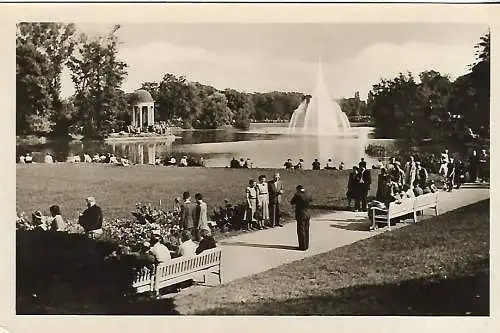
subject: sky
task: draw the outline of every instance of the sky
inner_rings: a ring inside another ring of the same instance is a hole
[[[352,97],[357,90],[364,100],[371,87],[383,78],[392,78],[400,72],[410,71],[416,73],[432,69],[448,75],[453,79],[468,72],[468,65],[474,61],[474,46],[488,29],[487,25],[469,24],[358,24],[271,24],[265,23],[239,24],[200,24],[178,23],[158,24],[122,24],[117,33],[121,42],[118,57],[129,65],[127,77],[122,87],[124,91],[131,92],[140,87],[143,81],[160,81],[164,74],[169,73],[185,76],[189,80],[211,85],[219,89],[232,88],[247,92],[290,91],[312,93],[315,84],[318,59],[321,59],[325,79],[332,98]],[[90,35],[103,34],[110,31],[116,22],[108,24],[76,23],[78,29]],[[68,71],[64,70],[62,81],[62,94],[65,98],[75,92]]]

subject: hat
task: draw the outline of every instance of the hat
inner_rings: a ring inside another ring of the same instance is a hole
[[[150,242],[145,241],[143,244],[144,247],[148,247],[148,249],[151,245]]]
[[[40,219],[42,218],[42,214],[41,212],[37,210],[38,211],[35,211],[33,212],[33,216]]]
[[[297,191],[304,191],[304,187],[302,185],[298,185],[296,188]]]

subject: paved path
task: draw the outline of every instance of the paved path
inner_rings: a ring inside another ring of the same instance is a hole
[[[280,228],[274,228],[241,235],[226,239],[220,242],[223,248],[222,266],[223,280],[226,283],[236,279],[262,272],[286,263],[331,250],[375,235],[386,231],[386,228],[382,228],[377,231],[367,231],[369,224],[367,214],[361,212],[337,211],[311,219],[310,232],[310,249],[305,252],[297,250],[296,223],[289,223]],[[478,188],[473,185],[466,186],[457,191],[449,192],[440,192],[438,199],[439,214],[488,198],[489,194],[489,188]],[[433,210],[424,211],[424,219],[433,216]],[[394,229],[408,225],[400,222]]]
[[[385,228],[381,228],[376,231],[367,231],[370,224],[366,213],[343,211],[336,211],[311,219],[310,232],[310,249],[304,252],[297,249],[296,223],[289,223],[281,228],[274,228],[240,235],[220,241],[219,245],[223,247],[221,269],[224,283],[262,272],[281,265],[307,257],[332,250],[378,234],[382,232],[390,232]],[[489,188],[484,185],[471,184],[465,186],[459,190],[451,192],[439,192],[438,202],[439,214],[489,198],[490,194]],[[434,210],[426,210],[420,219],[425,219],[433,216]],[[184,289],[187,293],[195,292],[206,287],[194,287]],[[217,284],[216,279],[211,278],[206,282],[210,285]],[[400,223],[391,229],[397,229],[410,223]]]

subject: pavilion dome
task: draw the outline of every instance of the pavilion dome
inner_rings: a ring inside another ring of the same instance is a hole
[[[149,92],[143,89],[138,89],[140,90],[136,90],[133,94],[135,95],[137,103],[149,103],[154,102],[154,100]]]

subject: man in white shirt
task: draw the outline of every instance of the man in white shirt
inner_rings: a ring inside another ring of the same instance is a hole
[[[28,164],[33,162],[33,159],[30,153],[28,153],[25,158],[25,163],[29,163]]]
[[[159,235],[153,235],[151,241],[151,245],[150,252],[154,257],[156,262],[159,263],[163,263],[168,261],[171,259],[171,255],[169,249],[164,245],[160,242],[161,236]]]
[[[191,233],[187,230],[185,230],[181,232],[181,244],[179,245],[178,252],[179,256],[189,257],[197,255],[196,254],[197,244],[192,241],[192,237]]]

